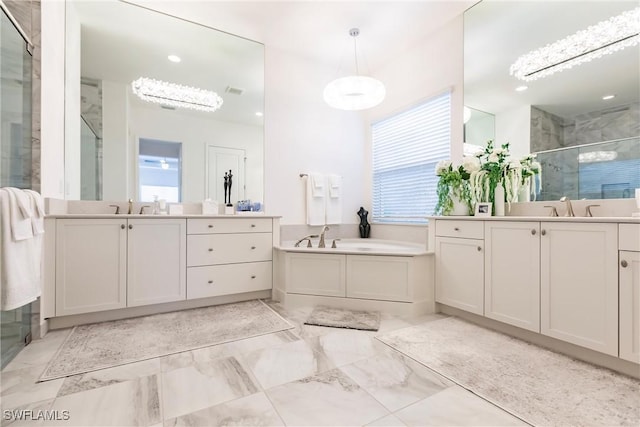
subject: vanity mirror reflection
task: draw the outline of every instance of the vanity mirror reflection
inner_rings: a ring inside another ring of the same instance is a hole
[[[262,44],[135,5],[115,0],[94,2],[66,0],[65,102],[65,193],[67,199],[151,201],[155,195],[168,201],[199,202],[207,198],[223,202],[224,173],[231,168],[234,176],[232,200],[263,201],[263,168],[264,48]],[[132,90],[132,83],[141,77],[175,85],[161,89],[164,93],[154,95],[155,102],[144,101]],[[222,106],[214,111],[202,111],[203,100],[184,91],[184,86],[214,92],[222,98]],[[166,98],[184,98],[181,105],[168,103]]]
[[[509,142],[512,154],[519,157],[534,151],[542,165],[542,188],[537,200],[557,200],[562,196],[578,199],[622,198],[633,197],[634,189],[640,186],[640,47],[636,44],[544,76],[542,71],[532,73],[538,79],[525,81],[510,74],[510,67],[520,57],[629,11],[638,10],[638,1],[559,1],[547,2],[525,1],[512,2],[482,1],[464,13],[464,102],[466,107],[492,114],[495,119],[495,141],[500,144]],[[626,40],[638,41],[638,19],[637,15],[631,19],[634,35]],[[465,135],[478,134],[473,121],[465,125]],[[617,33],[623,28],[622,21],[618,20],[613,27]],[[557,64],[567,59],[558,56]],[[594,49],[598,54],[606,49]],[[577,51],[576,58],[583,56]]]

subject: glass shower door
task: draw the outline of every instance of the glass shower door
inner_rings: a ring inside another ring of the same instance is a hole
[[[31,188],[32,162],[31,84],[32,58],[27,49],[27,44],[4,10],[0,7],[0,179],[0,187],[15,187],[25,189]],[[31,305],[29,304],[14,310],[0,312],[0,359],[2,368],[21,350],[30,336],[31,322]]]

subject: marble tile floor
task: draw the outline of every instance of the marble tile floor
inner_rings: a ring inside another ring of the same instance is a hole
[[[2,411],[1,426],[225,426],[391,426],[526,425],[523,421],[462,388],[375,339],[376,334],[442,318],[439,314],[409,319],[382,314],[380,331],[372,332],[303,325],[312,308],[285,310],[279,303],[269,302],[270,306],[295,325],[294,329],[171,355],[41,383],[36,382],[49,360],[64,340],[69,330],[51,331],[46,337],[27,346],[0,374],[0,404]],[[23,419],[14,419],[20,413]]]

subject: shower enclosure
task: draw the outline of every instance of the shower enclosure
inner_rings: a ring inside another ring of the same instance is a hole
[[[32,139],[31,104],[32,60],[30,43],[3,3],[0,3],[0,144],[0,187],[15,187],[25,189],[31,188],[32,164]],[[0,359],[2,368],[17,354],[30,339],[31,321],[31,303],[14,310],[0,312]]]

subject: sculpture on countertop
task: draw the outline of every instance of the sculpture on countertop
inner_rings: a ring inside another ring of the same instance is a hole
[[[229,173],[225,172],[224,177],[224,187],[225,199],[224,201],[226,206],[232,206],[231,201],[232,176],[233,177],[232,171],[230,168]]]
[[[368,213],[369,212],[362,207],[360,207],[359,212],[358,210],[357,214],[360,218],[359,231],[361,239],[362,238],[369,238],[370,234],[370,224],[369,224],[367,219]]]

